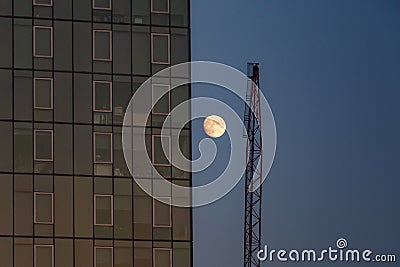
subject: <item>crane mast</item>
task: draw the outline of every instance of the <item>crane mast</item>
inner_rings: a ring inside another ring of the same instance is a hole
[[[246,97],[247,102],[245,106],[244,122],[247,132],[245,136],[247,138],[246,153],[245,192],[245,211],[244,234],[244,267],[259,267],[260,263],[257,254],[261,246],[261,215],[262,193],[262,155],[261,121],[260,98],[260,88],[259,63],[248,63],[248,67],[247,74],[249,79],[248,82]]]

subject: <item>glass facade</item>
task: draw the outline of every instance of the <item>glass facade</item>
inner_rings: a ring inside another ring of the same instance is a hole
[[[190,61],[189,0],[0,0],[0,7],[0,260],[0,267],[192,267],[192,226],[191,209],[172,207],[151,198],[134,182],[124,160],[122,145],[122,127],[125,111],[130,99],[139,86],[153,74],[174,64]],[[189,124],[181,130],[171,127],[171,136],[161,135],[161,127],[170,110],[190,97],[190,86],[181,86],[164,95],[155,105],[146,130],[146,142],[149,156],[158,172],[175,184],[191,186],[191,175],[172,166],[167,157],[174,157],[174,147],[178,146],[189,159],[191,130]],[[167,79],[153,83],[151,98],[142,100],[152,102],[171,87]],[[162,151],[161,145],[164,141],[168,146],[167,156]],[[158,196],[167,199],[172,195]]]

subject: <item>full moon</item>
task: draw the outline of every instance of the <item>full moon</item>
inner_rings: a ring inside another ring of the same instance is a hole
[[[225,121],[220,117],[216,115],[213,115],[206,117],[204,120],[203,126],[205,133],[209,136],[213,138],[217,138],[221,136],[225,133],[226,127]]]

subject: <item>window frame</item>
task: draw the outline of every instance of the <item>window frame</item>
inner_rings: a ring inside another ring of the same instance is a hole
[[[112,82],[110,81],[105,81],[95,80],[97,81],[93,81],[93,111],[95,112],[108,113],[112,113],[113,111],[113,91]],[[108,110],[100,110],[96,109],[96,84],[99,84],[97,83],[108,84],[109,84],[110,96],[110,109]]]
[[[170,206],[169,207],[169,225],[157,225],[156,222],[155,217],[156,219],[156,211],[155,207],[156,205],[156,201],[158,201],[158,199],[166,199],[170,200],[167,202],[172,203],[172,197],[157,197],[157,199],[155,198],[153,198],[153,227],[160,228],[172,228],[172,206],[171,204],[167,204],[163,202],[161,202],[162,204]]]
[[[93,203],[94,209],[94,225],[97,226],[114,226],[114,202],[113,195],[109,194],[94,194],[94,205]],[[109,224],[105,224],[97,223],[97,197],[108,197],[110,198],[111,206],[111,223]]]
[[[153,134],[152,137],[152,162],[153,166],[164,166],[168,167],[173,165],[172,164],[170,161],[168,164],[159,163],[155,163],[154,161],[155,159],[154,154],[155,156],[155,150],[154,141],[155,137],[160,137],[161,140],[164,137],[168,138],[169,151],[169,155],[168,156],[170,160],[172,158],[171,147],[171,136],[158,134]]]
[[[53,0],[50,0],[50,4],[45,4],[37,3],[37,0],[33,0],[33,5],[36,6],[41,6],[52,7],[53,5]]]
[[[110,62],[113,60],[113,35],[111,30],[101,29],[93,29],[93,48],[92,46],[93,54],[93,60],[97,61],[101,61]],[[109,58],[96,58],[96,34],[97,32],[101,32],[103,33],[105,32],[109,34],[110,40],[109,45],[110,51]]]
[[[92,0],[92,8],[95,10],[112,10],[112,0],[108,0],[109,6],[108,8],[100,7],[96,7],[95,3],[96,1],[97,0]]]
[[[93,163],[96,164],[113,164],[113,133],[107,132],[93,132]],[[96,159],[96,135],[109,135],[110,137],[110,161],[108,162],[98,162]]]
[[[151,33],[151,63],[154,64],[169,65],[171,61],[171,37],[169,33]],[[168,60],[167,62],[163,62],[155,61],[154,58],[154,36],[167,36],[168,38],[168,50],[167,48],[168,54]]]
[[[94,262],[94,267],[97,267],[97,250],[100,249],[109,249],[111,250],[112,264],[111,266],[114,267],[114,247],[108,246],[94,246],[94,260],[93,264]]]
[[[34,109],[43,110],[53,110],[54,108],[54,82],[53,78],[34,78]],[[37,88],[36,81],[38,81],[39,80],[46,80],[50,81],[51,85],[51,106],[49,107],[40,107],[36,105],[36,94]]]
[[[168,10],[166,11],[162,11],[154,10],[154,4],[152,3],[156,0],[151,0],[151,13],[160,14],[170,14],[170,0],[164,0],[167,1]]]
[[[171,109],[171,96],[170,85],[168,84],[162,84],[154,83],[156,84],[152,84],[152,114],[157,115],[168,115],[170,113]],[[167,93],[168,95],[168,113],[162,112],[154,112],[154,108],[156,103],[155,104],[154,93],[155,92],[154,90],[156,86],[165,87],[167,87],[168,91]]]
[[[53,27],[51,26],[50,26],[37,25],[33,26],[33,57],[40,58],[47,58],[49,59],[54,57],[54,36]],[[50,55],[37,55],[36,52],[36,30],[40,28],[41,29],[50,29],[50,34],[51,38],[50,43]]]
[[[35,244],[34,247],[34,267],[37,267],[37,248],[40,247],[51,247],[52,251],[52,267],[54,267],[55,266],[54,261],[54,245],[47,245],[39,244]]]
[[[37,224],[53,225],[54,223],[54,193],[46,192],[34,192],[34,223]],[[37,195],[50,195],[52,200],[52,208],[51,206],[52,214],[52,218],[51,222],[38,222],[37,219]]]
[[[34,161],[43,162],[53,162],[54,160],[54,131],[52,130],[41,130],[35,129],[34,132]],[[38,159],[37,156],[37,133],[40,132],[50,132],[51,134],[51,159]]]
[[[156,267],[156,251],[168,251],[170,256],[170,262],[169,266],[171,267],[173,266],[172,263],[173,256],[172,253],[172,248],[155,248],[157,247],[153,248],[153,267]]]

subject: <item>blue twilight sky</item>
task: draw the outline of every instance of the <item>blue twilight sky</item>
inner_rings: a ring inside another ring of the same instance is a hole
[[[400,261],[400,208],[400,123],[400,0],[194,0],[192,4],[192,60],[209,60],[224,63],[245,71],[246,61],[259,61],[261,65],[261,84],[275,115],[278,137],[276,160],[264,186],[263,213],[263,242],[276,249],[308,248],[323,249],[334,245],[339,237],[347,238],[350,248],[369,249],[382,253],[395,253]],[[232,192],[218,202],[194,210],[194,267],[229,267],[242,266],[244,185],[240,183]],[[201,184],[220,171],[229,150],[228,138],[217,139],[220,154],[215,164],[203,173],[193,175],[195,184]],[[226,97],[223,90],[213,90],[203,85],[193,88],[193,97],[208,96],[224,99],[241,114],[244,106],[238,100]],[[326,263],[315,264],[305,263],[274,263],[261,266],[362,266],[366,264]],[[193,135],[194,155],[198,154],[196,143],[205,136],[200,121],[194,123]],[[391,267],[397,264],[384,264]]]

